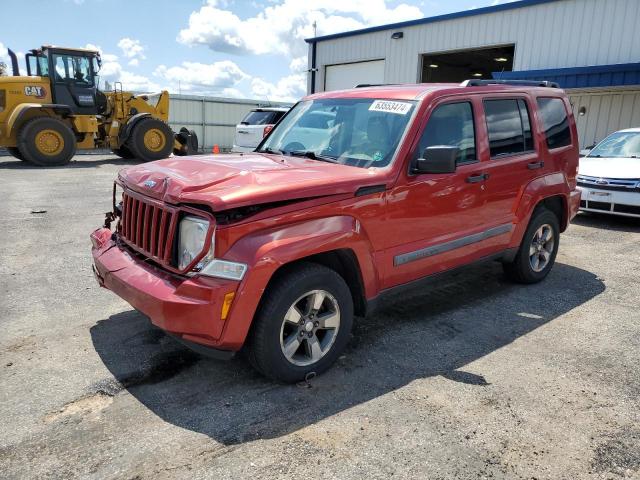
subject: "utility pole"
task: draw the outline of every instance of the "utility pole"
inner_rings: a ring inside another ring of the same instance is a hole
[[[314,21],[312,25],[314,33],[314,35],[312,36],[316,37],[317,35],[317,23],[314,19]]]

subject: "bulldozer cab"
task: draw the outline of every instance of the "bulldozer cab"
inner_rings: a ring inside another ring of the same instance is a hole
[[[96,115],[102,112],[103,95],[97,88],[98,81],[97,74],[101,64],[99,52],[83,49],[70,49],[58,47],[45,46],[40,49],[32,50],[26,55],[27,72],[29,76],[35,75],[49,78],[53,103],[68,106],[73,114],[82,115]]]

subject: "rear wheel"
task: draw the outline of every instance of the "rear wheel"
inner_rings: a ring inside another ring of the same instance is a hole
[[[23,159],[39,166],[56,166],[68,164],[76,152],[76,138],[71,128],[59,119],[47,117],[40,117],[29,120],[23,125],[18,134],[18,150]]]
[[[17,147],[6,147],[7,151],[14,157],[22,161],[25,161]]]
[[[285,382],[293,382],[301,380],[311,373],[320,374],[332,365],[344,349],[348,341],[353,321],[353,302],[350,291],[342,277],[329,268],[314,264],[303,264],[281,277],[266,291],[264,300],[256,316],[249,344],[249,358],[254,367],[266,376]]]
[[[168,157],[171,153],[173,148],[173,133],[169,126],[161,120],[153,118],[143,118],[135,124],[125,146],[135,157],[145,162],[163,159]]]
[[[509,263],[503,263],[504,271],[510,279],[519,283],[536,283],[542,280],[547,276],[554,264],[559,244],[559,223],[556,215],[545,208],[539,208],[534,212],[523,238],[517,254],[513,261]]]

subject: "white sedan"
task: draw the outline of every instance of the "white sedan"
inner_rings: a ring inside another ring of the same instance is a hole
[[[582,191],[581,198],[581,210],[640,218],[640,128],[634,128],[614,132],[599,143],[585,156],[580,158],[578,174],[578,188]]]

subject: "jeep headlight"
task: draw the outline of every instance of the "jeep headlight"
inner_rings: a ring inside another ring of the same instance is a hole
[[[193,261],[195,257],[201,253],[206,242],[206,237],[209,227],[209,222],[205,219],[194,216],[185,216],[181,221],[179,227],[178,250],[178,267],[181,271],[188,266]],[[213,237],[212,242],[211,251],[213,251]]]
[[[179,229],[178,250],[178,268],[182,270],[192,263],[193,259],[202,252],[206,242],[206,236],[209,229],[209,222],[205,219],[194,216],[185,216],[180,223]],[[207,253],[193,268],[192,274],[196,274],[240,281],[244,276],[247,270],[247,265],[242,263],[228,261],[214,258],[215,244],[215,235],[211,239],[210,247]]]

